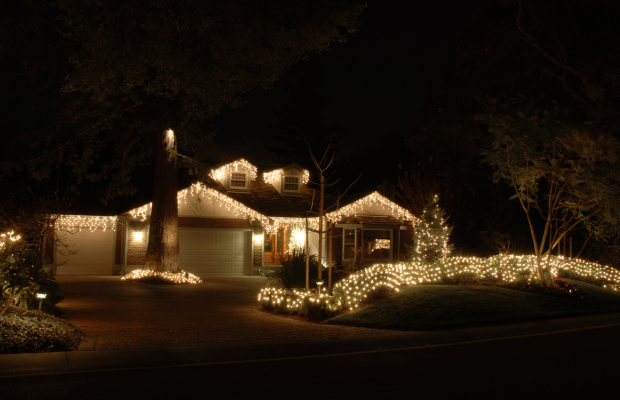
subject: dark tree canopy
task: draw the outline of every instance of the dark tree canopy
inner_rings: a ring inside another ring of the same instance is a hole
[[[277,123],[272,126],[273,137],[278,144],[269,149],[276,155],[278,163],[287,163],[296,162],[309,170],[314,172],[314,164],[307,149],[309,145],[314,154],[323,154],[330,145],[330,151],[337,151],[337,145],[341,138],[338,132],[341,128],[340,123],[326,123],[326,112],[328,101],[324,95],[320,92],[322,63],[322,57],[311,57],[310,61],[295,66],[286,82],[286,88],[290,98],[283,106],[281,110],[274,110],[274,114],[277,118]]]
[[[219,1],[178,1],[114,0],[103,2],[84,0],[60,0],[52,3],[28,3],[28,7],[20,7],[21,1],[8,2],[5,8],[13,11],[5,18],[8,36],[2,43],[3,56],[10,55],[19,59],[27,77],[47,87],[57,116],[44,132],[37,132],[29,141],[41,146],[45,151],[33,150],[26,159],[39,161],[29,165],[37,178],[45,178],[59,162],[71,165],[78,179],[106,180],[111,183],[108,194],[130,193],[128,176],[132,169],[150,161],[152,134],[171,128],[179,135],[179,152],[203,159],[211,136],[203,122],[217,113],[223,106],[239,106],[239,95],[257,86],[268,87],[293,65],[311,54],[326,51],[331,42],[346,40],[348,34],[357,30],[357,18],[365,6],[362,1],[352,0],[283,2],[274,0],[225,2]],[[5,173],[19,165],[13,162],[4,164]],[[108,161],[94,165],[96,159]]]

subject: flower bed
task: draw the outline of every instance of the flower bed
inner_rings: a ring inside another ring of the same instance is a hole
[[[263,308],[292,314],[309,315],[332,315],[347,309],[355,309],[371,293],[383,287],[396,291],[405,286],[420,284],[447,283],[467,283],[475,281],[490,281],[501,283],[520,282],[533,283],[536,279],[536,260],[534,256],[516,256],[498,255],[489,258],[471,257],[452,257],[441,259],[431,264],[414,262],[406,264],[377,264],[357,272],[333,286],[333,296],[325,295],[319,296],[313,292],[297,289],[264,288],[258,296]],[[553,276],[569,272],[576,279],[604,282],[603,286],[613,290],[620,290],[620,272],[610,267],[586,261],[553,256],[550,258],[549,273]]]

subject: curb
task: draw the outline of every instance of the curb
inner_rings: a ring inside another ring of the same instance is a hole
[[[595,329],[620,325],[620,312],[606,314],[599,314],[568,318],[490,326],[450,329],[435,331],[421,331],[411,332],[391,331],[393,335],[350,339],[337,338],[317,341],[277,342],[249,342],[212,345],[196,347],[176,347],[98,351],[95,348],[97,337],[86,337],[77,351],[34,354],[12,354],[0,355],[0,379],[11,377],[145,368],[200,365],[218,363],[253,362],[264,360],[341,355],[360,352],[382,351],[441,345],[454,345],[475,342],[551,334],[589,329]]]

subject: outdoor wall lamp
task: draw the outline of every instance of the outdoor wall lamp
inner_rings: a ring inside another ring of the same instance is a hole
[[[143,233],[138,231],[137,231],[133,233],[133,236],[134,240],[139,241],[141,241],[143,238]]]
[[[41,311],[42,307],[42,302],[46,297],[47,295],[44,293],[37,293],[37,299],[39,299],[39,305],[38,310]]]
[[[254,242],[257,244],[261,244],[263,239],[263,236],[261,235],[255,235],[254,238]]]

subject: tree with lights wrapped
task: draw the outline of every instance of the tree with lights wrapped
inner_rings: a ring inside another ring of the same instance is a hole
[[[448,256],[453,249],[453,245],[449,243],[449,238],[452,231],[453,227],[446,224],[445,211],[438,205],[439,196],[435,193],[427,202],[420,217],[421,220],[414,229],[414,246],[410,247],[409,258],[412,260],[431,263],[440,258]]]

